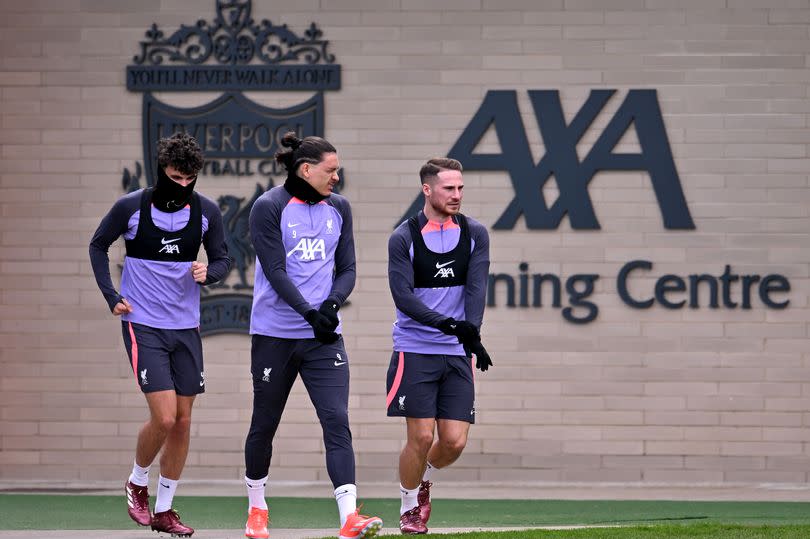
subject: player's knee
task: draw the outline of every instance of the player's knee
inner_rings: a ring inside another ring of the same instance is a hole
[[[433,433],[429,431],[422,432],[416,433],[409,435],[408,444],[412,446],[419,454],[427,454],[433,443]]]
[[[460,455],[464,449],[466,445],[466,437],[459,437],[440,441],[446,453],[453,455],[456,457]]]
[[[176,417],[172,415],[163,415],[153,418],[152,422],[162,433],[166,434],[170,432],[174,427],[176,423]]]
[[[190,431],[191,423],[191,416],[189,415],[176,416],[174,424],[172,428],[177,431]]]
[[[321,423],[326,430],[340,430],[348,427],[349,423],[348,413],[347,409],[339,410],[341,409],[328,409],[319,411],[319,416]]]

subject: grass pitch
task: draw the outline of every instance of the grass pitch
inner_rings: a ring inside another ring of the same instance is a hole
[[[542,500],[442,500],[434,500],[430,527],[435,531],[444,528],[494,527],[589,526],[612,526],[583,529],[555,530],[528,529],[524,531],[457,533],[441,535],[443,539],[662,539],[687,538],[710,539],[810,539],[810,503],[768,502],[730,502]],[[126,515],[124,496],[0,494],[0,530],[131,530],[133,524]],[[195,497],[176,497],[175,507],[196,529],[241,529],[246,515],[246,500],[241,497]],[[272,525],[276,528],[305,528],[326,529],[336,526],[337,516],[334,500],[306,498],[269,498]],[[395,526],[399,516],[399,499],[366,499],[363,513],[381,516],[390,528]]]
[[[554,532],[538,531],[524,537],[560,538],[565,537],[621,538],[672,537],[810,537],[810,503],[772,502],[732,502],[541,500],[438,500],[434,500],[430,528],[479,527],[529,527],[574,525],[634,527],[636,535],[616,535],[614,529],[591,529],[586,532],[566,531],[571,535],[547,535]],[[126,515],[124,496],[10,494],[0,494],[0,530],[65,529],[131,529],[132,523]],[[247,509],[246,497],[184,497],[175,498],[175,507],[184,519],[200,529],[239,529],[244,525]],[[292,498],[268,498],[273,526],[279,528],[332,528],[338,520],[334,499]],[[393,499],[366,499],[362,510],[364,514],[379,515],[390,528],[398,522],[400,501]],[[723,533],[724,527],[732,530],[725,535],[680,535],[688,528],[690,534],[698,534],[712,527],[712,533]],[[779,535],[767,535],[773,530],[762,526],[781,526]],[[505,537],[496,535],[465,535],[464,538]],[[748,532],[766,535],[743,535]]]

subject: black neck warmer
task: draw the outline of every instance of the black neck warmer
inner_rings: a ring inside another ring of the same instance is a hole
[[[307,182],[303,179],[299,177],[293,172],[289,172],[284,184],[284,188],[293,196],[310,204],[315,204],[329,197],[322,195]]]
[[[152,196],[152,202],[156,208],[163,212],[172,213],[176,212],[183,208],[190,203],[196,181],[196,179],[185,186],[183,186],[169,178],[162,167],[158,165],[158,178]]]

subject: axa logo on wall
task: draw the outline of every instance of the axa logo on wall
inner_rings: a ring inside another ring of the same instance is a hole
[[[250,192],[227,194],[218,198],[226,230],[226,240],[232,260],[231,274],[211,290],[204,289],[201,305],[201,333],[248,332],[252,300],[252,276],[249,271],[255,265],[255,254],[249,238],[248,217],[254,201],[274,184],[274,178],[281,174],[273,158],[284,132],[294,130],[301,137],[311,135],[324,136],[324,91],[340,89],[341,67],[327,51],[328,41],[321,39],[322,31],[313,23],[300,36],[284,25],[276,25],[268,20],[254,21],[251,0],[216,0],[214,21],[199,20],[191,26],[183,25],[168,36],[155,23],[145,32],[146,40],[140,43],[140,52],[126,70],[127,89],[134,92],[143,92],[143,138],[144,164],[136,163],[132,171],[125,169],[123,176],[124,189],[130,192],[140,188],[143,175],[147,186],[154,185],[158,164],[154,153],[157,140],[177,132],[187,132],[199,140],[206,156],[206,164],[200,175],[208,179],[258,179]],[[313,91],[313,95],[296,105],[285,108],[270,108],[243,96],[243,91]],[[223,91],[222,95],[204,105],[188,108],[162,102],[151,93],[159,91],[176,93]],[[317,253],[316,246],[308,246],[309,252]]]
[[[636,170],[648,173],[666,229],[691,230],[695,228],[678,175],[655,90],[628,90],[617,111],[582,160],[578,158],[577,145],[616,90],[593,90],[570,123],[566,123],[558,90],[529,90],[528,95],[546,151],[538,163],[534,163],[518,104],[516,91],[502,90],[488,92],[479,108],[448,154],[464,164],[465,170],[508,172],[515,196],[492,227],[496,230],[512,229],[522,215],[529,230],[555,230],[566,215],[573,229],[586,230],[600,229],[588,188],[595,175],[601,170]],[[630,293],[633,278],[649,278],[654,263],[646,260],[632,260],[623,265],[616,278],[616,287],[622,301],[631,308],[646,309],[658,304],[668,309],[695,307],[752,309],[752,296],[756,293],[764,306],[774,309],[785,309],[790,302],[781,295],[790,291],[789,279],[781,275],[737,275],[728,264],[719,276],[697,273],[686,276],[666,274],[656,279],[653,289],[645,293]],[[488,306],[497,306],[498,291],[502,290],[508,307],[543,307],[544,294],[551,295],[546,300],[569,322],[583,324],[595,320],[599,307],[589,299],[600,276],[592,273],[571,275],[565,280],[554,274],[529,274],[529,264],[521,262],[518,277],[504,273],[489,275]],[[614,149],[632,125],[641,148],[639,153],[614,153]],[[502,153],[479,154],[474,151],[489,129],[494,128]],[[545,198],[543,187],[554,176],[560,194],[550,206]],[[422,197],[418,195],[402,220],[422,208]],[[567,296],[567,306],[562,305],[563,287]]]

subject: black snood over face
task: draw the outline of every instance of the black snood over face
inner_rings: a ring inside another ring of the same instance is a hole
[[[299,177],[293,172],[289,172],[284,184],[285,190],[293,196],[310,204],[315,204],[329,197],[322,195],[305,180]]]
[[[152,202],[156,208],[163,212],[172,213],[176,212],[185,207],[191,200],[196,182],[196,178],[185,186],[181,185],[170,178],[165,172],[162,166],[158,165],[158,176],[154,191],[152,195]]]

